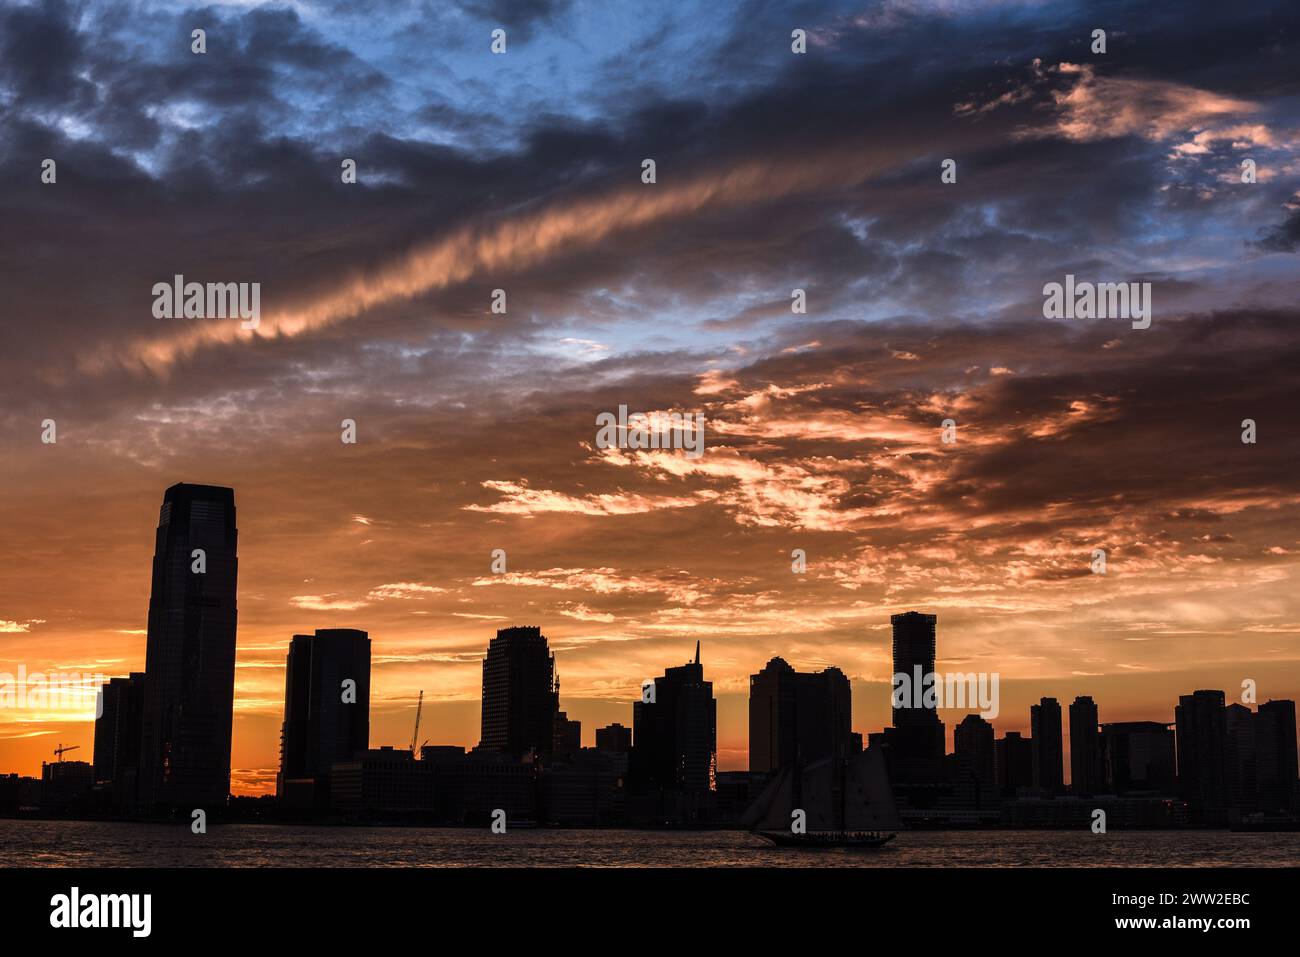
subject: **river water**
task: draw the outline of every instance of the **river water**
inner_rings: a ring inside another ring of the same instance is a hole
[[[105,822],[0,820],[0,866],[233,867],[576,867],[950,867],[1137,867],[1300,866],[1300,833],[1234,833],[1226,831],[1123,831],[1100,835],[1085,831],[1004,831],[904,832],[885,849],[817,851],[776,849],[757,836],[735,831],[677,832],[622,830],[515,830],[499,836],[486,829],[342,827],[239,824],[211,826],[206,834],[194,835],[187,826]]]

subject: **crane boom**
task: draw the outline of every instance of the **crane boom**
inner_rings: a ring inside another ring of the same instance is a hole
[[[64,746],[60,743],[54,751],[60,763],[63,759],[62,755],[66,752],[77,749],[81,746]]]
[[[415,719],[415,725],[410,747],[413,758],[419,757],[416,752],[422,707],[423,690],[421,689],[419,693],[419,699],[417,705],[417,711]]]

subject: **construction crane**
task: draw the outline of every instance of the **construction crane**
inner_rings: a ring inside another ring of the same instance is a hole
[[[418,759],[417,744],[419,727],[422,709],[422,702],[423,692],[421,688],[419,695],[419,699],[417,705],[417,711],[415,719],[415,725],[410,747],[413,757]]]
[[[61,744],[53,750],[61,763],[63,759],[62,755],[66,752],[77,749],[81,746],[72,746],[66,747]]]

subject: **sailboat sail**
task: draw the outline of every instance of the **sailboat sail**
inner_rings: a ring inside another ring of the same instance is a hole
[[[787,769],[778,774],[750,806],[740,820],[741,825],[746,828],[758,830],[788,830],[791,821],[790,812],[793,805],[793,782],[791,770]]]
[[[809,765],[805,768],[802,776],[803,788],[803,809],[806,814],[806,827],[809,832],[841,830],[840,816],[837,760],[827,758]]]
[[[741,819],[742,826],[759,831],[790,831],[793,809],[805,811],[807,832],[874,831],[898,830],[902,828],[881,753],[875,749],[869,749],[849,759],[825,759],[806,766],[795,781],[796,772],[786,768],[773,780]]]
[[[903,825],[897,810],[883,757],[879,749],[869,748],[845,763],[845,818],[843,826],[847,830],[901,830]]]

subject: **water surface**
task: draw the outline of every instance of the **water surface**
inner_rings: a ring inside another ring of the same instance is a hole
[[[340,827],[241,824],[212,826],[206,835],[193,835],[187,826],[105,822],[0,820],[0,866],[331,867],[458,867],[463,866],[594,867],[1034,867],[1039,866],[1144,867],[1300,866],[1300,833],[1234,833],[1226,831],[1130,831],[1096,835],[1088,831],[998,831],[904,832],[884,850],[779,850],[755,835],[735,831],[663,832],[629,830],[515,830],[499,836],[483,829]]]

